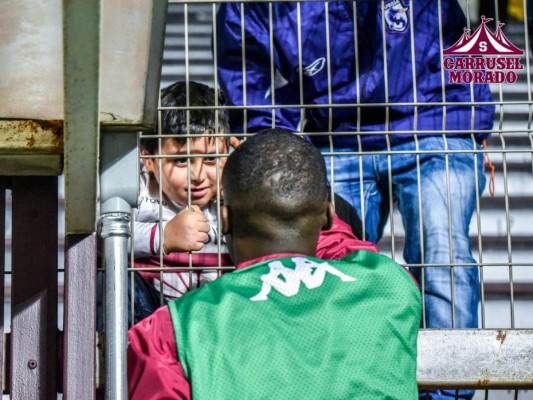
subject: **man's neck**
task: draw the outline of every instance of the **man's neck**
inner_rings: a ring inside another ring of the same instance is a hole
[[[318,238],[292,238],[291,237],[275,240],[266,240],[268,239],[259,240],[256,238],[246,238],[236,241],[235,246],[235,251],[233,255],[235,264],[239,264],[244,262],[273,254],[297,254],[311,256],[316,255],[316,245]]]
[[[245,268],[259,263],[267,260],[276,258],[297,257],[302,257],[306,256],[305,254],[297,253],[274,253],[276,254],[271,254],[266,256],[260,257],[250,260],[245,261],[237,264],[236,267],[237,270]]]

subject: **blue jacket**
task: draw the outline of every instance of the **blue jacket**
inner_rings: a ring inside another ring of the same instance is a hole
[[[441,66],[441,51],[458,41],[468,23],[456,0],[442,0],[442,47],[439,38],[439,9],[437,0],[386,0],[383,14],[380,1],[355,1],[356,22],[352,2],[339,1],[321,2],[301,2],[299,20],[296,2],[272,2],[272,38],[270,38],[269,2],[222,3],[217,16],[216,51],[219,79],[231,105],[310,105],[306,108],[283,107],[234,110],[231,115],[232,132],[252,132],[271,127],[275,110],[275,127],[307,132],[318,146],[328,146],[329,140],[323,133],[338,132],[334,139],[337,148],[357,148],[356,135],[339,133],[368,132],[360,138],[367,148],[382,148],[386,146],[385,136],[374,132],[392,131],[391,144],[413,139],[413,132],[441,135],[444,131],[450,134],[469,134],[473,130],[488,130],[477,135],[478,140],[486,137],[493,124],[494,105],[476,105],[472,122],[472,102],[491,102],[492,98],[489,85],[461,85],[448,83],[448,73]],[[244,44],[241,35],[241,8],[244,8]],[[447,106],[418,103],[442,103],[444,91]],[[321,104],[334,104],[331,108],[316,106]],[[354,107],[358,102],[364,105],[360,108]],[[326,9],[330,16],[326,24]],[[356,31],[357,47],[353,38]],[[394,103],[387,108],[383,103]],[[396,103],[417,103],[413,105]],[[243,46],[245,62],[243,66]]]

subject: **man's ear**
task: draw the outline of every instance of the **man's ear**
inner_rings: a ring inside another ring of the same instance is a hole
[[[148,173],[153,173],[154,171],[154,158],[150,157],[151,158],[142,158],[142,161]],[[151,154],[143,147],[141,147],[140,152],[141,156],[151,156]]]
[[[222,225],[222,234],[227,235],[227,234],[231,234],[231,229],[232,229],[230,221],[230,210],[227,205],[222,204],[220,208]]]
[[[325,218],[325,222],[322,228],[322,230],[326,230],[330,229],[333,223],[334,216],[335,214],[334,207],[332,203],[328,201],[326,209]]]

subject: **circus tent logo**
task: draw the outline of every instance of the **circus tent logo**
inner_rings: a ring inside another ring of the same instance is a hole
[[[490,31],[486,24],[494,19],[482,16],[480,25],[471,36],[470,29],[464,28],[463,34],[455,44],[443,51],[444,58],[443,63],[444,67],[449,73],[449,83],[514,83],[517,79],[516,71],[524,68],[520,61],[523,51],[511,43],[501,29],[505,25],[498,20],[495,34]]]

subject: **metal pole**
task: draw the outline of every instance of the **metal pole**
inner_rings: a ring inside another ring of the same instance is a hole
[[[104,242],[104,262],[106,274],[105,309],[105,368],[106,372],[105,399],[110,400],[127,399],[126,359],[128,322],[127,313],[127,304],[128,300],[127,291],[128,243],[130,235],[131,206],[124,200],[114,196],[103,204],[101,214],[101,236]]]

